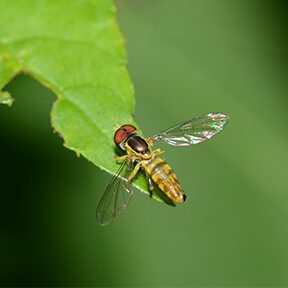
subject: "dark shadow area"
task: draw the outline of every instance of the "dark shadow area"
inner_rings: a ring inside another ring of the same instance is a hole
[[[287,70],[288,58],[287,54],[288,48],[288,40],[287,36],[288,28],[288,2],[284,0],[279,0],[275,1],[269,0],[265,0],[267,1],[257,3],[263,4],[260,7],[263,12],[262,16],[264,21],[271,27],[271,31],[267,31],[272,33],[272,39],[274,39],[275,54],[278,55],[279,62],[279,66],[282,66],[284,72],[287,74]]]
[[[0,105],[0,178],[1,182],[0,195],[0,240],[1,246],[0,269],[0,286],[48,286],[72,283],[81,278],[77,273],[77,262],[74,258],[72,248],[69,252],[69,223],[74,220],[69,218],[72,209],[78,210],[70,199],[86,196],[93,184],[88,182],[96,168],[82,158],[77,158],[74,153],[64,148],[62,139],[54,133],[50,123],[50,112],[55,96],[36,81],[27,75],[19,75],[4,89],[9,91],[15,100],[14,105],[10,108]],[[87,187],[82,187],[85,182]]]

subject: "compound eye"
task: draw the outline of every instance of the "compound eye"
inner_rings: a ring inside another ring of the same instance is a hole
[[[128,136],[126,131],[121,129],[120,127],[115,133],[114,136],[114,141],[117,146],[119,146],[120,143],[124,141],[127,137]]]
[[[126,124],[121,127],[122,129],[127,131],[128,133],[129,134],[130,134],[136,131],[136,127],[130,124]]]
[[[133,125],[127,124],[126,124],[122,126],[115,132],[114,137],[114,141],[117,146],[118,146],[124,141],[128,138],[127,137],[136,131],[136,129]]]

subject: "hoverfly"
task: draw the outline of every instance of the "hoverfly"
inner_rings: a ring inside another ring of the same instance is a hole
[[[116,157],[116,160],[123,161],[118,171],[114,176],[105,191],[101,199],[97,208],[97,220],[102,225],[108,224],[122,213],[127,207],[133,193],[132,188],[132,181],[141,167],[145,172],[149,188],[152,194],[155,184],[171,199],[176,202],[184,202],[186,197],[172,169],[160,156],[164,151],[160,149],[152,150],[153,142],[160,141],[175,146],[188,146],[200,143],[209,139],[222,130],[229,118],[227,115],[220,113],[209,113],[179,124],[165,130],[148,138],[144,138],[138,135],[136,129],[133,125],[127,124],[120,127],[114,134],[114,142],[120,149],[126,152],[125,156]]]

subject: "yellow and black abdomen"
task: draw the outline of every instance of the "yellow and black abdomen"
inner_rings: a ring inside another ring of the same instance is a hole
[[[161,158],[160,157],[156,157],[151,159],[151,160],[146,162],[145,166],[143,167],[149,175],[162,191],[170,198],[174,201],[177,202],[184,202],[186,198],[186,196],[183,191],[178,181],[174,172],[170,166]]]

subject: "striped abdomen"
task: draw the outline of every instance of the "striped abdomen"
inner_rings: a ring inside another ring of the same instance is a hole
[[[179,183],[174,172],[170,166],[162,159],[160,157],[156,157],[148,161],[144,167],[143,167],[153,180],[164,193],[166,193],[169,198],[176,202],[184,202],[186,198],[186,196],[181,188]]]

